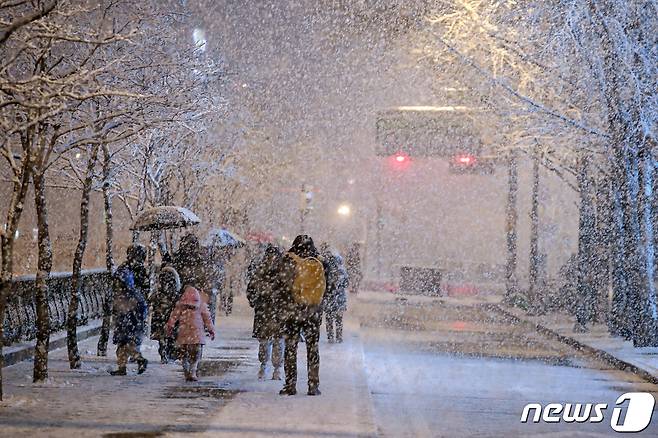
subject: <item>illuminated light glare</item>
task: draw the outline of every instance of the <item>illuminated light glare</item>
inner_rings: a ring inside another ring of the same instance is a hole
[[[349,216],[351,212],[351,209],[349,205],[343,204],[337,209],[337,213],[342,216]]]
[[[470,155],[463,155],[456,157],[456,161],[460,164],[467,165],[471,165],[475,164],[475,157],[474,157]]]
[[[404,162],[406,159],[407,158],[403,155],[397,155],[395,158],[396,161],[400,163]]]

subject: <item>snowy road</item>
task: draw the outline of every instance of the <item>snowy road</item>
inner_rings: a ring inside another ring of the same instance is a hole
[[[628,373],[619,372],[579,354],[563,344],[544,338],[527,326],[517,326],[468,300],[398,299],[391,295],[364,294],[351,300],[347,334],[344,345],[321,342],[321,397],[305,396],[304,354],[300,354],[298,396],[279,397],[280,381],[257,381],[256,343],[251,337],[251,312],[243,299],[237,300],[235,315],[220,320],[218,340],[207,347],[198,384],[182,383],[179,365],[158,365],[154,346],[148,343],[145,353],[154,360],[145,375],[118,379],[106,374],[114,359],[86,355],[83,370],[67,371],[63,349],[52,354],[51,382],[36,386],[29,384],[30,362],[6,368],[8,396],[0,410],[0,436],[123,437],[157,436],[322,437],[380,436],[391,437],[536,436],[613,436],[608,417],[601,424],[521,424],[519,420],[524,404],[535,402],[608,403],[611,407],[619,395],[633,391],[657,392],[658,388]],[[658,436],[658,413],[652,423],[641,436]],[[87,349],[95,343],[93,338],[82,343]]]
[[[606,436],[615,435],[609,424],[609,417],[600,424],[521,424],[519,420],[524,405],[531,402],[592,403],[607,403],[611,407],[620,394],[633,391],[657,391],[655,386],[644,382],[629,374],[611,370],[603,364],[582,356],[564,345],[544,339],[522,327],[515,327],[495,314],[446,302],[427,300],[419,302],[396,303],[364,299],[358,311],[365,315],[377,314],[378,318],[364,318],[361,331],[365,354],[365,364],[376,423],[380,434],[386,436],[530,436],[534,435],[567,436]],[[654,420],[642,436],[658,436],[658,414],[654,414]]]

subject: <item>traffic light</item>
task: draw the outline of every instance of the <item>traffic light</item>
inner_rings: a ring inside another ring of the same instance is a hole
[[[449,169],[451,173],[460,174],[492,174],[494,171],[494,162],[490,159],[476,156],[470,153],[459,153],[451,158],[449,162]]]
[[[399,151],[394,154],[388,157],[389,167],[397,171],[402,171],[407,169],[411,164],[411,160],[409,156],[405,152]]]

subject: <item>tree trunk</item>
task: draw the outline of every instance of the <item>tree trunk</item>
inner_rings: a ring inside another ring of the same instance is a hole
[[[67,321],[67,344],[69,364],[71,369],[79,369],[81,366],[81,360],[78,348],[77,330],[78,322],[78,316],[79,298],[81,286],[81,278],[82,264],[88,238],[89,218],[89,208],[90,196],[93,180],[93,173],[98,155],[99,146],[95,145],[92,149],[88,162],[82,188],[80,210],[80,227],[79,238],[74,257],[72,269],[71,290],[71,294],[68,308]]]
[[[529,276],[529,301],[531,306],[538,312],[541,308],[541,299],[538,288],[539,262],[539,193],[540,166],[538,151],[535,151],[533,159],[533,175],[530,220],[531,218],[530,241],[530,253]]]
[[[517,208],[518,184],[518,164],[516,151],[512,150],[509,154],[508,163],[508,191],[506,215],[507,221],[506,225],[507,243],[506,287],[506,298],[512,298],[518,291],[518,282],[516,274],[517,262],[517,221],[518,215]]]
[[[13,272],[13,255],[15,239],[15,233],[18,227],[23,210],[26,197],[29,186],[31,166],[26,158],[21,166],[21,174],[19,180],[14,181],[13,185],[13,189],[7,212],[6,229],[6,235],[0,236],[0,247],[2,255],[1,259],[0,276],[0,401],[3,397],[3,383],[2,370],[4,366],[4,355],[2,350],[4,345],[4,328],[6,308],[7,301],[10,289]]]
[[[106,145],[103,146],[103,183],[102,190],[104,201],[104,210],[106,230],[106,268],[110,278],[107,288],[107,293],[103,301],[103,317],[101,331],[97,347],[97,356],[107,356],[107,346],[110,331],[113,295],[111,276],[113,275],[115,268],[113,254],[113,223],[112,200],[110,189],[111,156]]]
[[[48,361],[50,326],[50,319],[48,301],[48,283],[52,266],[52,250],[49,232],[45,187],[45,177],[42,171],[33,174],[34,191],[38,233],[38,265],[35,288],[36,316],[36,343],[34,357],[34,365],[33,382],[40,382],[48,378]]]
[[[599,177],[596,189],[596,212],[595,263],[596,266],[594,279],[596,291],[597,301],[594,318],[596,322],[603,323],[610,319],[610,305],[609,300],[611,288],[611,269],[610,269],[612,249],[611,243],[612,223],[613,216],[612,201],[610,187],[610,177],[608,173]]]
[[[577,271],[577,297],[576,310],[577,328],[585,330],[593,315],[595,295],[593,277],[595,268],[593,264],[593,254],[595,243],[594,239],[595,227],[595,217],[592,199],[592,190],[589,169],[589,157],[584,155],[581,159],[578,177],[578,185],[580,196]]]
[[[630,310],[630,281],[627,269],[627,249],[628,245],[625,238],[628,220],[627,193],[626,158],[623,148],[619,145],[611,159],[611,176],[612,220],[611,247],[612,289],[613,293],[609,323],[609,330],[614,334],[630,339],[632,330],[627,317]]]
[[[640,321],[634,341],[635,347],[653,347],[658,346],[658,313],[655,283],[655,250],[653,220],[653,205],[654,163],[650,150],[642,148],[639,155],[640,177],[639,215],[640,219],[640,258],[642,263],[639,267],[641,271],[641,292],[639,314]]]

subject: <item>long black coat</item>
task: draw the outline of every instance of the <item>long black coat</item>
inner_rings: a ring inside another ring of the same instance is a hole
[[[349,277],[342,258],[339,254],[334,254],[328,253],[324,255],[326,268],[327,288],[323,301],[324,311],[331,314],[341,312],[347,311],[347,295],[346,291],[349,284]]]
[[[275,254],[267,254],[258,262],[254,263],[253,268],[247,288],[247,297],[251,306],[254,310],[253,337],[259,339],[274,339],[282,336],[281,327],[281,313],[282,309],[278,290],[279,284],[278,279],[280,263],[280,257]]]
[[[160,340],[166,338],[165,327],[167,322],[180,296],[181,288],[181,283],[178,275],[175,269],[170,266],[166,266],[161,269],[158,279],[158,289],[151,299],[152,308],[151,331],[151,339]]]

